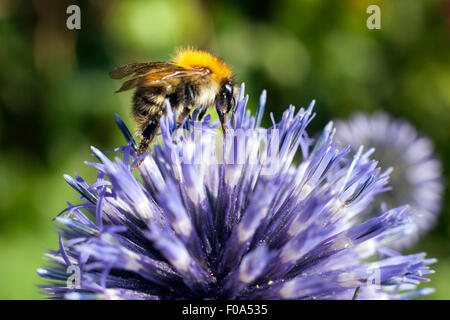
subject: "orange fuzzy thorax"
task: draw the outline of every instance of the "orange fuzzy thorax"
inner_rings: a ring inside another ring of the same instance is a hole
[[[223,79],[227,79],[231,78],[232,73],[230,68],[223,60],[216,56],[207,52],[195,49],[188,48],[190,49],[179,49],[176,54],[172,62],[182,67],[187,68],[208,68],[211,72],[213,77],[217,80]]]

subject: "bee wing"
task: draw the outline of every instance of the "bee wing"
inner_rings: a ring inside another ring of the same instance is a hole
[[[175,66],[175,67],[157,72],[151,72],[143,76],[144,80],[141,86],[152,86],[161,82],[162,82],[177,78],[182,78],[201,77],[206,75],[210,73],[210,70],[205,68],[200,68],[196,69],[186,68]]]
[[[135,76],[144,74],[154,69],[159,69],[170,66],[170,63],[164,62],[148,62],[146,63],[131,63],[120,66],[110,72],[109,74],[112,79],[120,79],[130,75]]]
[[[147,72],[143,75],[129,80],[125,82],[117,92],[121,92],[137,87],[147,87],[156,85],[175,78],[200,77],[204,76],[210,73],[209,69],[203,68],[185,68],[169,63],[165,63],[165,65],[158,68],[152,68]],[[138,72],[141,72],[140,68]]]

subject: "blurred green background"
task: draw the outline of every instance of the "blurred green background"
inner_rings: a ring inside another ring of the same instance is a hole
[[[105,0],[88,1],[38,0],[34,1],[0,0],[0,299],[42,299],[35,285],[41,282],[34,270],[43,265],[42,255],[45,248],[57,248],[57,236],[51,221],[66,205],[66,201],[77,202],[77,195],[63,180],[62,175],[78,173],[92,183],[96,172],[82,162],[91,159],[90,144],[102,149],[111,149],[124,142],[112,115],[117,112],[130,126],[134,126],[130,113],[131,93],[113,94],[121,83],[109,79],[108,72],[120,64],[137,61],[168,60],[175,47],[192,45],[217,53],[233,67],[238,82],[244,81],[250,94],[250,103],[253,109],[262,89],[268,89],[268,109],[278,117],[289,104],[305,106],[314,98],[318,115],[311,125],[310,132],[315,132],[331,119],[346,118],[354,111],[383,109],[397,117],[405,118],[433,140],[444,165],[445,181],[449,181],[450,171],[450,1],[424,0],[340,0],[215,1],[209,0],[134,0],[121,1]],[[437,225],[412,251],[426,251],[432,257],[438,258],[431,284],[437,291],[429,299],[450,299],[450,219],[449,192],[447,187],[444,206]],[[66,7],[75,3],[81,7],[81,30],[67,30],[66,25]],[[369,30],[366,26],[367,6],[375,3],[381,7],[381,30]]]

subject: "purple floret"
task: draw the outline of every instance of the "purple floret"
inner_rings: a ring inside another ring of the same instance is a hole
[[[431,293],[429,288],[417,289],[418,283],[429,280],[423,276],[432,272],[427,266],[435,260],[425,258],[425,254],[402,255],[390,248],[390,244],[408,235],[412,226],[407,207],[394,208],[368,220],[365,210],[378,194],[388,190],[389,172],[382,172],[361,148],[352,156],[349,147],[340,147],[334,140],[335,130],[330,122],[315,143],[307,134],[306,127],[315,116],[312,112],[314,101],[308,108],[297,110],[291,105],[277,124],[271,114],[273,125],[266,130],[260,126],[267,93],[262,93],[256,115],[252,116],[246,108],[248,99],[242,86],[234,113],[229,119],[225,139],[217,129],[219,125],[208,116],[201,122],[197,122],[197,110],[177,131],[175,117],[168,105],[167,116],[161,118],[161,136],[137,171],[131,172],[136,160],[136,143],[123,122],[117,116],[116,120],[128,143],[115,150],[117,156],[113,159],[92,146],[92,151],[99,161],[86,163],[99,170],[97,180],[90,184],[79,177],[65,176],[66,180],[81,196],[82,204],[70,204],[56,219],[60,227],[59,249],[47,252],[48,267],[37,270],[38,275],[50,280],[42,289],[52,298],[79,299],[388,299],[406,298]],[[79,278],[74,280],[76,273],[68,272],[68,268],[79,270]],[[297,165],[294,156],[300,157]]]

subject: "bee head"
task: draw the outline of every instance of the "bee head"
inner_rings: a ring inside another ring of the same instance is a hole
[[[217,97],[216,98],[216,103],[219,107],[223,113],[228,113],[233,107],[235,103],[234,94],[234,90],[233,83],[230,81],[226,81],[221,87],[220,91]]]

